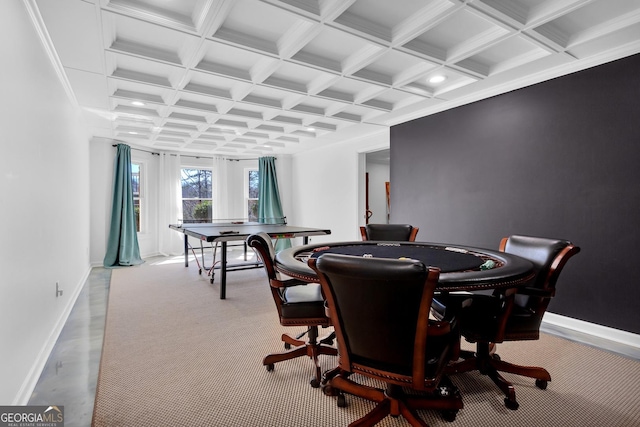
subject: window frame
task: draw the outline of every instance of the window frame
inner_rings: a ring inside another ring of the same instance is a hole
[[[211,205],[211,217],[206,219],[210,223],[213,219],[213,186],[214,174],[213,167],[194,164],[180,164],[180,171],[181,183],[180,187],[181,191],[181,199],[183,210],[183,222],[185,219],[184,204],[185,200],[206,201],[210,201]],[[205,171],[209,172],[211,176],[211,198],[202,197],[192,198],[188,198],[182,197],[182,189],[183,171],[185,169]]]
[[[135,200],[139,200],[139,210],[140,212],[138,218],[139,222],[137,225],[137,234],[144,234],[147,232],[148,218],[148,213],[146,207],[146,194],[147,176],[146,178],[147,170],[147,166],[146,162],[137,158],[132,158],[130,162],[131,166],[138,165],[139,169],[138,180],[138,187],[139,193],[138,197],[132,194],[134,203],[134,210],[135,208]],[[132,179],[133,181],[133,170],[131,170]]]
[[[250,172],[255,171],[256,173],[260,173],[258,167],[244,167],[244,183],[243,187],[244,191],[244,202],[245,212],[247,216],[248,221],[252,221],[252,218],[249,212],[249,203],[252,201],[258,202],[258,197],[252,198],[250,197],[249,192],[250,188],[249,187],[250,183],[249,176]],[[257,221],[257,211],[256,213],[255,221]],[[259,180],[259,174],[258,176],[258,182]]]

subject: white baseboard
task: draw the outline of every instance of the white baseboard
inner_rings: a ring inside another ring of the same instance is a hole
[[[91,267],[87,265],[87,270],[79,282],[61,314],[43,345],[35,361],[16,396],[13,400],[12,405],[18,405],[20,406],[27,405],[35,388],[50,355],[79,295],[83,288],[91,271]]]
[[[568,317],[546,312],[541,327],[541,331],[562,337],[626,356],[640,361],[640,335]]]

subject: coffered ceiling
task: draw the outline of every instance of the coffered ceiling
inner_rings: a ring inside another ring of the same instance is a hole
[[[373,132],[386,127],[640,52],[640,0],[53,0],[24,0],[71,98],[81,107],[87,124],[95,137],[113,138],[143,148],[241,157],[296,152]]]

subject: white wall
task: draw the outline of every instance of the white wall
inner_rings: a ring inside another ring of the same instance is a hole
[[[2,68],[2,101],[0,105],[0,127],[3,131],[0,188],[3,206],[0,210],[0,223],[3,227],[2,243],[0,253],[0,405],[26,404],[56,339],[89,272],[89,152],[88,137],[80,121],[80,111],[69,99],[31,22],[23,2],[2,2],[0,17],[0,52],[7,61]],[[56,281],[64,291],[62,296],[56,297]]]
[[[379,132],[348,141],[319,148],[295,155],[293,159],[292,174],[292,207],[291,211],[297,225],[311,227],[330,228],[333,234],[326,236],[313,236],[310,241],[326,242],[345,240],[360,240],[359,226],[364,224],[364,153],[370,151],[389,147],[389,129],[384,129]]]
[[[114,149],[110,140],[96,138],[91,141],[90,146],[90,213],[90,261],[91,265],[102,265],[104,256],[106,251],[106,245],[109,229],[113,172]]]

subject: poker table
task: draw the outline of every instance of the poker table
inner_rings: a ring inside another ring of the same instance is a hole
[[[534,268],[531,262],[515,255],[488,249],[438,243],[420,242],[355,241],[331,243],[311,244],[286,249],[276,254],[274,267],[283,274],[309,282],[319,282],[316,274],[307,264],[310,257],[318,257],[325,253],[332,253],[363,257],[401,259],[406,258],[418,260],[427,266],[439,267],[441,271],[437,288],[441,291],[468,291],[499,288],[516,287],[528,282],[534,275]]]

